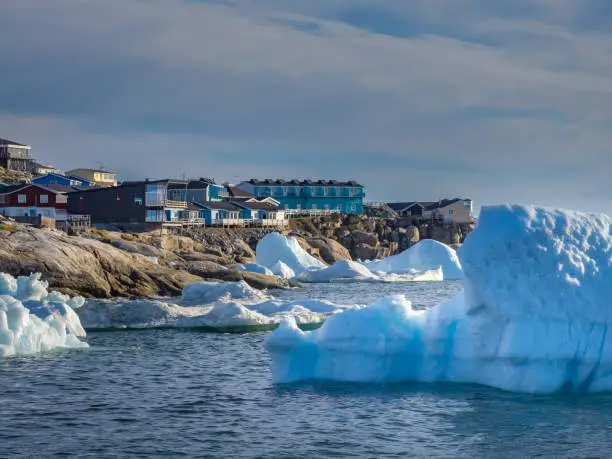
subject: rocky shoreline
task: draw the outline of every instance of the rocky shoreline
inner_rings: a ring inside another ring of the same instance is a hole
[[[132,233],[92,229],[76,235],[70,235],[55,230],[34,228],[0,217],[0,271],[16,276],[40,272],[52,289],[73,295],[101,298],[121,296],[147,297],[179,295],[186,285],[204,280],[233,281],[243,280],[257,289],[286,288],[296,285],[284,279],[236,270],[237,265],[255,262],[255,248],[258,241],[274,230],[247,228],[225,229],[214,228],[184,229],[178,234],[162,235],[158,232]],[[432,238],[451,245],[459,245],[471,229],[456,224],[400,227],[393,222],[371,217],[340,215],[292,220],[285,233],[295,237],[308,252],[329,264],[339,260],[384,258],[409,248],[423,238]]]

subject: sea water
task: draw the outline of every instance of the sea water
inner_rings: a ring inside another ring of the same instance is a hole
[[[535,396],[511,393],[479,386],[454,384],[387,384],[306,383],[274,386],[271,382],[269,358],[262,345],[267,333],[231,335],[179,330],[88,332],[89,350],[51,352],[33,357],[13,358],[0,361],[0,457],[195,457],[216,458],[425,457],[604,457],[612,455],[612,394],[569,396]],[[398,284],[336,284],[314,285],[276,295],[286,299],[323,298],[342,304],[353,303],[369,304],[383,295],[403,293],[415,301],[415,307],[429,308],[460,289],[457,282]]]

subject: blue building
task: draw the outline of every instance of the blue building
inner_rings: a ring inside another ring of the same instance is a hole
[[[84,179],[79,178],[75,176],[70,177],[55,173],[47,173],[47,174],[39,176],[31,180],[33,184],[46,186],[51,185],[59,185],[69,187],[75,186],[78,187],[86,187],[90,186],[90,183]]]
[[[363,204],[365,196],[364,186],[354,181],[314,180],[259,180],[253,179],[239,184],[238,188],[252,194],[258,198],[271,197],[280,203],[280,208],[285,210],[298,212],[302,211],[315,212],[336,212],[348,214],[360,214],[364,212]]]
[[[199,202],[221,201],[229,197],[229,193],[227,187],[223,185],[217,184],[211,179],[201,178],[196,180],[189,180],[188,182],[171,184],[168,188],[168,199],[176,201]]]

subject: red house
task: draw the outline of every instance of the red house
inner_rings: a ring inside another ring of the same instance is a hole
[[[9,217],[30,216],[34,217],[39,216],[52,218],[58,221],[67,221],[67,193],[70,189],[63,190],[58,187],[46,187],[41,185],[29,184],[22,184],[16,185],[0,187],[0,214]]]

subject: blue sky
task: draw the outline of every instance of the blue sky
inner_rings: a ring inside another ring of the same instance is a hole
[[[223,1],[173,0],[22,0],[3,3],[0,19],[0,135],[31,144],[39,159],[62,168],[104,166],[128,178],[211,175],[220,180],[236,181],[251,178],[297,177],[355,179],[365,183],[372,200],[430,200],[445,197],[472,197],[479,205],[510,202],[564,207],[612,213],[612,193],[608,184],[612,173],[612,4],[606,0],[232,0]]]

